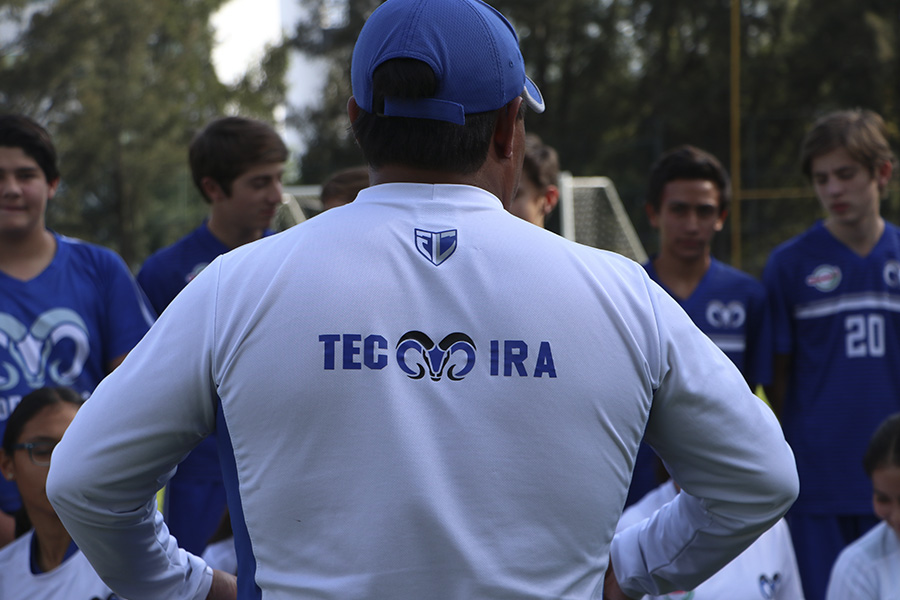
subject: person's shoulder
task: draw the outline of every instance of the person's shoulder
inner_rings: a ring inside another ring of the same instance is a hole
[[[0,581],[6,576],[14,573],[7,566],[16,561],[19,556],[27,556],[30,551],[30,547],[33,530],[22,535],[0,549]]]
[[[733,281],[748,286],[762,286],[757,278],[744,271],[726,263],[720,261],[712,258],[710,268],[716,270],[717,277]]]
[[[121,256],[112,249],[76,238],[69,237],[61,234],[56,234],[59,247],[58,252],[67,259],[78,265],[92,267],[102,271],[112,269],[127,269]]]
[[[163,263],[179,257],[189,251],[192,247],[197,245],[200,239],[206,231],[205,225],[201,225],[180,238],[171,244],[158,249],[149,255],[144,264]]]
[[[779,258],[803,251],[810,246],[819,247],[827,237],[827,232],[821,220],[815,224],[799,234],[777,245],[770,254],[770,261]]]
[[[885,522],[881,522],[852,543],[843,549],[839,555],[835,565],[835,569],[841,568],[846,569],[857,569],[870,566],[889,555],[900,554],[900,542],[894,532]]]

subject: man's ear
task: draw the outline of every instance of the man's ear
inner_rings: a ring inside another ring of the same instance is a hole
[[[715,231],[721,231],[724,227],[724,223],[729,213],[728,209],[723,209],[725,210],[720,211],[715,227]]]
[[[348,100],[347,105],[347,111],[349,119],[351,124],[355,122],[357,119],[361,110],[356,102],[355,97],[351,96]]]
[[[549,215],[556,207],[559,201],[559,189],[554,185],[547,185],[544,195],[545,199],[543,210],[545,215]]]
[[[221,200],[227,197],[220,185],[220,184],[211,177],[207,176],[201,179],[200,183],[204,194],[211,203]]]
[[[8,455],[4,450],[0,449],[0,471],[5,479],[12,482],[15,478],[15,469],[12,461],[12,457]]]
[[[499,156],[507,159],[512,158],[514,149],[514,141],[516,130],[516,123],[518,119],[521,105],[524,100],[519,96],[498,110],[495,125],[493,140],[495,148]]]
[[[891,178],[893,171],[893,166],[890,160],[884,160],[876,169],[875,173],[878,186],[880,190],[884,190]]]
[[[56,192],[58,188],[60,182],[60,178],[58,177],[53,180],[48,182],[48,200],[54,198]]]
[[[650,223],[651,227],[658,228],[658,212],[649,202],[645,204],[645,212],[647,216]]]

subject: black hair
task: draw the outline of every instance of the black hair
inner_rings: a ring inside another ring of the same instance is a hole
[[[193,138],[189,150],[189,160],[193,181],[205,200],[211,202],[202,188],[202,178],[209,177],[216,181],[226,195],[231,195],[231,184],[240,176],[254,166],[287,161],[289,153],[285,143],[272,126],[265,122],[243,117],[233,116],[220,118],[212,121]]]
[[[2,440],[2,448],[9,457],[15,452],[15,446],[24,428],[36,415],[49,406],[67,403],[80,407],[83,403],[83,399],[74,390],[64,387],[44,387],[31,392],[23,397],[12,413],[7,421]],[[31,530],[33,526],[26,509],[23,505],[14,515],[14,537],[18,538],[23,534]]]
[[[863,466],[865,471],[870,478],[875,470],[885,467],[892,466],[900,467],[900,413],[894,413],[883,421],[872,436],[863,458]]]
[[[80,395],[70,388],[62,387],[44,387],[33,391],[23,397],[12,413],[7,421],[2,441],[2,447],[5,453],[11,456],[15,450],[14,448],[26,424],[45,408],[49,406],[64,403],[69,403],[80,407],[83,401]]]
[[[439,120],[399,117],[388,117],[383,115],[384,100],[385,96],[409,99],[433,97],[437,90],[437,81],[430,65],[414,59],[400,58],[386,61],[376,68],[373,77],[373,115],[361,109],[360,114],[352,124],[352,130],[368,164],[376,169],[393,164],[441,172],[467,174],[477,171],[487,158],[496,119],[496,111],[466,114],[464,126]]]
[[[2,114],[0,118],[0,147],[19,148],[36,162],[41,169],[47,182],[52,182],[59,178],[59,171],[57,161],[57,153],[51,137],[43,127],[31,118],[20,114]]]
[[[648,188],[647,203],[658,212],[661,208],[662,193],[666,184],[672,181],[681,180],[701,180],[713,182],[719,192],[719,214],[724,213],[729,207],[731,195],[731,183],[727,172],[715,156],[694,146],[684,145],[672,149],[661,155],[651,168]]]

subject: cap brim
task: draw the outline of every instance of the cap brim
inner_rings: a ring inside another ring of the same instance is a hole
[[[527,105],[534,111],[538,113],[543,113],[545,109],[545,105],[543,97],[539,89],[530,78],[526,77],[524,91],[524,95]]]

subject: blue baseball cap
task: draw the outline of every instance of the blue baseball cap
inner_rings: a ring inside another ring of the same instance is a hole
[[[530,108],[539,113],[544,111],[544,101],[538,88],[527,76],[516,33],[505,17],[482,0],[387,0],[375,10],[363,26],[353,52],[351,70],[351,80],[354,97],[360,109],[373,114],[373,72],[385,61],[398,58],[408,58],[422,61],[431,67],[437,80],[437,94],[431,98],[385,98],[384,115],[440,120],[460,124],[465,124],[465,115],[492,111],[501,108],[521,94]]]

